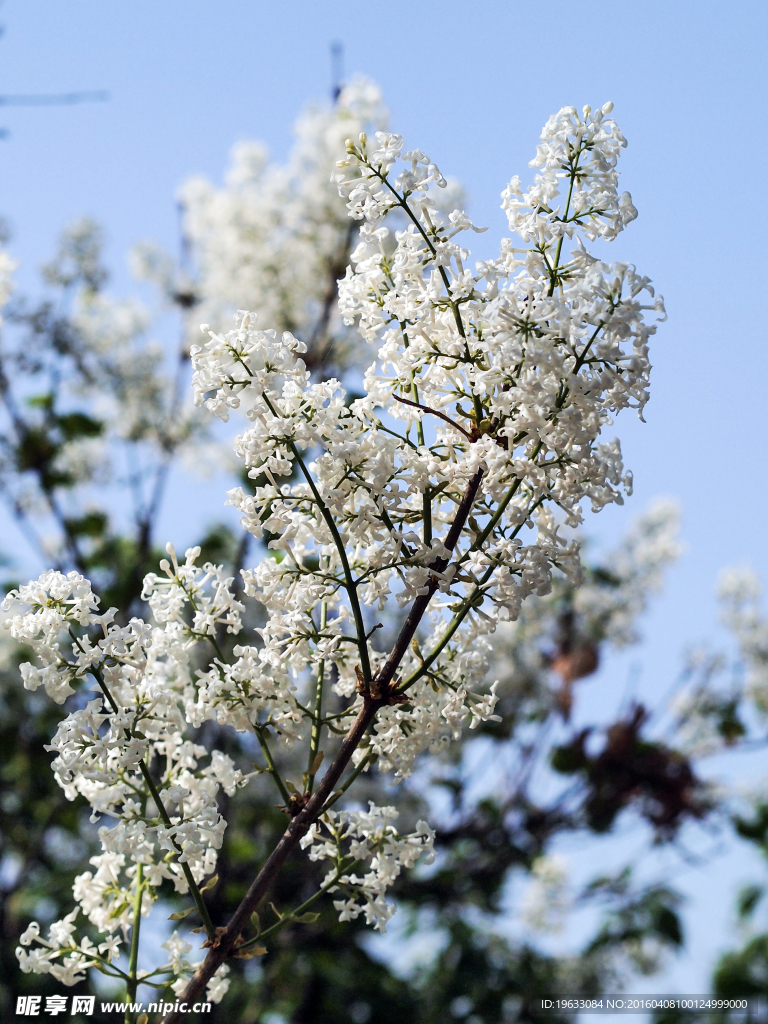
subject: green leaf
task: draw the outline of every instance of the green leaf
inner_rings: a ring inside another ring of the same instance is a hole
[[[274,903],[270,902],[270,906],[272,910],[277,917],[279,921],[283,921],[284,915],[275,907]]]
[[[260,919],[258,913],[254,911],[250,916],[250,921],[252,926],[256,932],[257,936],[261,930],[260,925]]]
[[[248,960],[264,955],[267,951],[266,947],[259,945],[254,945],[240,950],[235,954],[236,958]]]
[[[108,517],[104,512],[94,511],[80,517],[68,518],[64,521],[69,532],[75,536],[79,536],[98,537],[104,534],[108,524]]]
[[[324,751],[320,750],[322,751],[318,751],[314,759],[309,773],[312,778],[314,778],[322,763],[324,759]]]
[[[41,408],[47,410],[52,409],[54,402],[54,396],[51,392],[44,394],[35,396],[31,396],[26,399],[26,404],[32,408]]]
[[[562,774],[572,774],[580,771],[587,767],[588,759],[584,750],[584,738],[578,736],[571,743],[558,746],[554,748],[550,756],[550,763],[555,771]]]
[[[295,916],[293,920],[299,923],[314,923],[320,917],[320,913],[314,912],[308,912]]]
[[[200,892],[202,893],[212,889],[218,884],[219,878],[218,873],[206,881],[204,885],[200,888]]]
[[[44,472],[58,452],[60,447],[44,428],[30,427],[25,429],[14,452],[16,467],[20,472],[35,470]]]
[[[102,434],[104,427],[103,423],[81,412],[74,412],[57,417],[57,422],[63,436],[68,441],[83,437],[96,437]]]
[[[169,916],[168,920],[175,921],[183,920],[197,909],[195,907],[191,907],[183,911],[179,911],[174,913]]]
[[[762,886],[752,884],[744,887],[739,892],[737,905],[739,918],[745,919],[751,916],[765,891]]]

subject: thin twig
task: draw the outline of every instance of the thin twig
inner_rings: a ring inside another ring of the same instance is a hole
[[[425,412],[436,416],[440,418],[460,432],[471,442],[473,439],[471,434],[445,414],[440,411],[428,407],[418,402],[406,399],[396,394],[392,396],[399,402],[419,409]]]

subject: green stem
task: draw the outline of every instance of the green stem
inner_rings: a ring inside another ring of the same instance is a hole
[[[510,488],[487,525],[476,538],[470,550],[474,551],[480,548],[497,524],[521,484],[521,478],[517,478]],[[585,345],[573,368],[572,375],[576,375],[584,364],[589,351],[599,332],[605,325],[604,321],[601,321]],[[569,387],[564,386],[555,404],[555,409],[552,418],[556,419],[557,414],[562,410],[569,397]],[[528,457],[529,461],[535,461],[543,446],[543,441],[539,440]]]
[[[484,529],[480,532],[471,546],[470,551],[474,551],[479,550],[482,545],[500,520],[508,505],[521,486],[522,478],[517,477],[500,503],[496,511]],[[531,459],[535,459],[542,445],[542,441],[538,441],[536,448],[532,454]]]
[[[369,751],[355,768],[341,787],[333,793],[324,806],[321,813],[324,813],[333,806],[350,787],[373,759],[374,755]]]
[[[432,515],[431,502],[427,489],[422,497],[423,533],[423,540],[425,545],[431,545],[432,539]],[[422,416],[417,419],[417,436],[420,447],[425,447],[425,440],[422,420]],[[411,393],[413,401],[419,405],[419,392],[412,372],[411,377]]]
[[[264,939],[277,931],[305,912],[338,881],[341,876],[355,867],[358,861],[352,860],[347,864],[338,870],[332,878],[327,882],[314,894],[288,914],[253,938],[242,944],[238,949],[243,950],[258,944]]]
[[[426,673],[445,648],[461,624],[493,573],[495,565],[488,567],[480,581],[470,594],[464,600],[460,609],[454,616],[448,628],[439,642],[417,669],[397,688],[398,693],[406,691]]]
[[[401,196],[388,180],[387,176],[382,174],[368,162],[364,162],[390,191],[395,198],[397,204],[401,207],[420,233],[432,255],[434,259],[437,254],[435,248],[423,226],[410,207],[405,196]],[[458,331],[465,344],[465,351],[468,359],[470,355],[467,338],[458,303],[451,297],[450,284],[446,270],[443,266],[438,266],[438,271],[446,291],[447,300],[451,308]],[[485,414],[479,396],[473,394],[472,399],[478,425]]]
[[[414,451],[418,451],[418,446],[413,443],[408,437],[403,437],[395,431],[383,425],[380,420],[376,420],[377,429],[394,437],[403,444],[411,447]]]
[[[201,894],[187,863],[180,860],[182,870],[209,938],[214,938],[214,928]],[[166,827],[171,829],[172,823],[147,766],[142,760],[139,767],[150,794]],[[100,687],[115,714],[119,713],[119,707],[106,684],[100,670],[93,665],[90,670]],[[183,854],[183,850],[172,837],[173,845],[178,855]],[[79,639],[75,637],[75,641],[83,651]],[[128,730],[129,737],[134,736],[133,730]]]
[[[496,567],[496,562],[487,568],[480,581],[463,601],[440,641],[418,668],[398,688],[398,692],[404,692],[426,673],[445,648],[481,594]],[[516,537],[531,514],[541,504],[544,499],[540,497],[528,511],[525,518],[512,533],[512,539]]]
[[[277,769],[273,758],[265,737],[261,728],[256,728],[255,732],[261,749],[266,761],[268,770],[272,776],[284,801],[287,808],[290,804],[290,796]]]
[[[214,928],[200,891],[187,862],[179,860],[179,862],[209,939],[214,939]],[[140,767],[146,783],[150,791],[151,796],[166,827],[171,829],[172,823],[162,801],[158,790],[145,763],[141,762]],[[172,844],[179,855],[183,854],[183,850],[176,841],[175,837],[171,837]]]
[[[322,728],[322,704],[324,681],[324,670],[325,664],[324,660],[319,662],[317,669],[314,714],[312,725],[308,758],[307,775],[305,790],[307,794],[311,794],[313,789],[315,772],[315,760],[318,754]],[[320,633],[326,628],[327,620],[327,601],[322,601],[320,615]]]
[[[563,222],[567,221],[579,161],[581,154],[580,148],[575,161],[572,167],[566,205],[562,220]],[[557,281],[557,271],[559,267],[564,236],[561,234],[556,248],[555,257],[551,274],[551,283],[549,291],[550,297],[554,292]]]
[[[143,889],[143,863],[138,863],[135,883],[136,887],[133,910],[133,921],[131,939],[129,966],[129,980],[127,986],[127,1003],[135,1003],[138,985],[137,972]],[[125,1019],[125,1024],[133,1024],[134,1016],[130,1010],[126,1010]]]
[[[84,959],[94,961],[96,969],[104,975],[120,979],[126,982],[126,986],[130,979],[129,974],[123,971],[115,964],[110,964],[107,960],[92,949],[87,951],[76,945],[61,948],[61,953],[77,953]],[[50,949],[50,944],[43,942],[42,944]]]
[[[393,535],[397,534],[397,530],[385,508],[382,501],[380,511],[382,520],[389,531]],[[412,557],[410,550],[405,542],[401,540],[401,549],[406,558]],[[369,575],[367,571],[355,581],[357,585]]]
[[[290,448],[317,502],[323,517],[332,535],[341,562],[358,638],[358,647],[364,679],[370,683],[372,677],[367,648],[366,633],[362,611],[343,542],[335,522],[295,444],[291,438],[285,438],[286,442]],[[263,398],[272,415],[279,416],[279,414],[265,393]]]
[[[557,282],[557,272],[559,268],[563,242],[563,235],[561,234],[556,247],[555,256],[550,274],[551,283],[548,293],[550,297],[554,292]],[[571,176],[566,206],[565,214],[563,220],[567,218],[568,209],[570,205],[575,178],[575,168]]]

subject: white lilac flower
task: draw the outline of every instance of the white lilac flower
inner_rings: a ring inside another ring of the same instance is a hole
[[[246,531],[269,540],[267,558],[242,572],[242,588],[191,547],[180,562],[173,547],[142,588],[153,618],[116,624],[113,610],[101,615],[90,585],[80,574],[51,572],[9,594],[3,605],[12,635],[30,646],[38,661],[23,668],[24,684],[62,702],[87,678],[97,694],[63,719],[51,744],[55,775],[70,800],[80,793],[90,803],[103,851],[75,881],[76,911],[52,927],[46,941],[30,926],[17,953],[23,970],[47,972],[72,985],[101,954],[110,959],[139,914],[148,915],[163,883],[184,894],[213,872],[226,825],[217,802],[220,788],[231,796],[249,778],[228,756],[189,739],[207,720],[291,748],[316,738],[318,719],[302,700],[306,686],[331,685],[351,716],[376,708],[351,763],[407,777],[421,751],[438,749],[484,722],[496,721],[497,684],[488,679],[494,631],[520,619],[525,600],[543,601],[559,580],[579,581],[582,567],[572,529],[581,523],[586,501],[595,512],[632,490],[618,441],[604,436],[617,413],[628,407],[641,412],[648,398],[650,340],[664,311],[648,280],[627,263],[607,264],[589,255],[584,241],[613,239],[636,214],[629,195],[619,193],[616,160],[625,143],[607,105],[599,110],[564,108],[546,124],[534,164],[540,171],[528,192],[514,178],[502,198],[516,241],[502,240],[498,257],[473,266],[461,233],[474,229],[464,210],[444,210],[445,178],[430,158],[389,131],[348,141],[332,179],[350,212],[343,238],[357,241],[339,292],[340,317],[374,347],[361,396],[353,399],[338,380],[313,381],[307,365],[309,342],[269,326],[273,310],[259,290],[260,314],[239,310],[233,330],[223,331],[218,308],[202,343],[191,348],[194,400],[225,421],[235,408],[246,416],[234,448],[254,485],[228,493]],[[327,810],[302,839],[309,858],[334,863],[324,883],[343,921],[361,916],[382,932],[394,909],[384,896],[401,871],[432,855],[434,836],[426,822],[404,837],[394,829],[395,808],[370,806],[368,811]],[[623,597],[601,611],[604,632],[626,637],[661,564],[674,555],[669,512],[660,511],[615,559]],[[242,180],[259,186],[219,214],[215,194],[189,199],[189,216],[229,219],[234,228],[244,203],[258,221],[261,156],[241,152]],[[398,605],[422,616],[422,630],[388,656],[364,610]],[[328,142],[376,117],[377,95],[358,84],[325,122]],[[225,656],[217,638],[243,633],[245,600],[260,604],[265,624]],[[183,941],[166,942],[173,992],[183,992],[189,970]],[[75,917],[79,910],[107,939],[97,948],[76,938]],[[286,809],[306,806],[321,752],[314,746],[314,766]],[[219,1001],[229,985],[225,963],[208,982],[208,999]],[[228,273],[220,246],[205,255],[203,274]],[[306,169],[309,192],[300,202],[315,203],[322,157]],[[287,250],[303,280],[312,282],[314,264]],[[258,245],[269,246],[275,233],[265,227]],[[337,224],[321,259],[339,242]]]
[[[344,896],[333,901],[341,921],[353,920],[362,914],[377,931],[385,932],[387,922],[395,911],[394,905],[385,901],[384,895],[403,869],[411,868],[421,859],[428,864],[434,859],[434,833],[425,821],[419,821],[413,833],[400,836],[392,823],[399,814],[394,807],[378,807],[371,802],[368,811],[328,811],[321,824],[315,824],[301,841],[301,847],[309,850],[310,860],[330,859],[337,863],[337,872],[331,871],[325,884],[330,893],[342,892]]]

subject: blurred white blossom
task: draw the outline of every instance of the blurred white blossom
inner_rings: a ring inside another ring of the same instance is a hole
[[[520,901],[523,921],[534,931],[556,933],[563,929],[565,917],[571,905],[568,883],[569,879],[568,864],[566,858],[554,854],[538,857],[531,866],[531,877]]]

